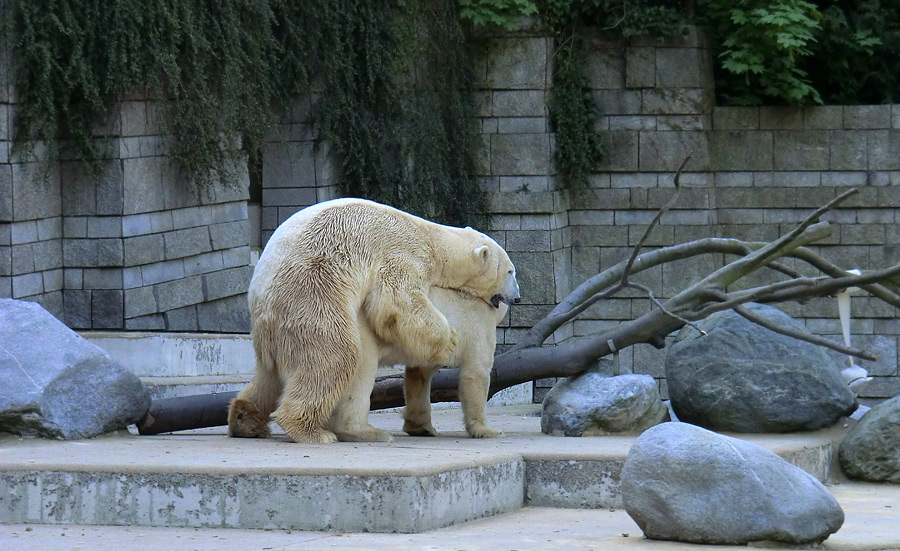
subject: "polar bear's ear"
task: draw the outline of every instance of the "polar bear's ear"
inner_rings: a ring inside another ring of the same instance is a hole
[[[474,250],[474,255],[483,261],[487,260],[490,253],[489,247],[487,245],[483,245],[478,247]]]

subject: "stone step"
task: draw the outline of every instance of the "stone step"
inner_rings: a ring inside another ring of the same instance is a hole
[[[252,372],[256,363],[252,343],[249,334],[173,333],[145,332],[111,332],[87,331],[79,334],[101,348],[139,377],[168,377],[237,375]]]
[[[489,409],[489,423],[507,433],[502,439],[472,440],[461,431],[462,421],[459,410],[436,410],[434,422],[441,435],[435,438],[411,438],[399,432],[402,421],[396,413],[371,413],[371,423],[396,434],[393,443],[340,443],[332,445],[302,445],[289,442],[283,434],[265,440],[227,439],[223,427],[153,437],[124,434],[85,441],[52,441],[1,437],[0,445],[0,523],[28,523],[204,527],[384,532],[420,532],[518,509],[524,505],[575,508],[622,508],[619,483],[622,466],[635,437],[564,438],[541,435],[534,406],[516,406]],[[829,437],[813,434],[787,437],[778,435],[749,436],[745,439],[764,446],[824,481],[834,452]]]

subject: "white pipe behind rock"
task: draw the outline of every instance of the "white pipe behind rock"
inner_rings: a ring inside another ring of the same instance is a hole
[[[846,346],[851,347],[850,328],[851,303],[850,299],[852,294],[860,291],[859,288],[851,287],[840,292],[836,295],[840,319],[844,341]],[[851,366],[841,371],[842,376],[854,393],[858,395],[862,390],[872,379],[866,370],[855,363],[853,356],[848,356],[850,365]],[[861,275],[860,270],[850,270],[847,272],[857,275]]]

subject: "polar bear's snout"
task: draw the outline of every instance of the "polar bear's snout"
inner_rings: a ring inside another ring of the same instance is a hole
[[[509,269],[506,280],[500,293],[496,294],[491,297],[491,304],[496,308],[498,308],[500,303],[503,302],[509,304],[519,303],[521,299],[519,286],[516,277],[516,273],[515,269]]]

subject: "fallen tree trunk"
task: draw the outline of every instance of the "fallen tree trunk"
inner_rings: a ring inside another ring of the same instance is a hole
[[[226,425],[230,400],[236,397],[237,392],[194,395],[152,401],[150,408],[137,424],[140,435],[149,435]],[[582,370],[573,364],[569,371],[561,370],[548,363],[541,363],[539,368],[526,371],[516,370],[512,363],[499,366],[495,364],[492,374],[489,396],[512,386],[539,378],[567,376]],[[404,406],[403,377],[400,373],[377,377],[371,397],[371,411]],[[459,402],[458,386],[459,369],[441,369],[433,376],[431,387],[431,402]]]

